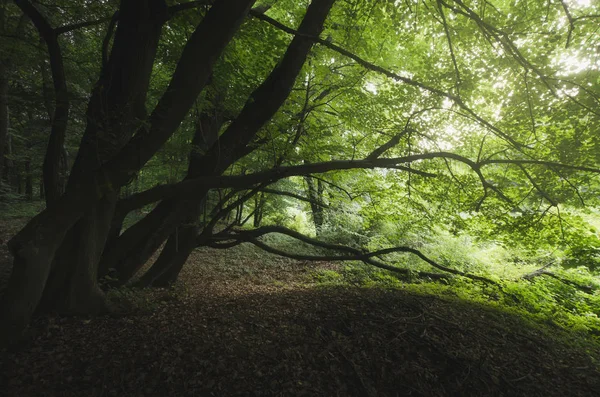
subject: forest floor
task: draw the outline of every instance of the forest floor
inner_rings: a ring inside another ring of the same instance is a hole
[[[306,263],[277,258],[243,246],[225,251],[202,249],[193,253],[174,288],[137,291],[124,288],[108,293],[118,312],[100,317],[72,317],[50,316],[36,318],[19,345],[0,353],[0,396],[490,396],[600,396],[600,345],[583,341],[550,324],[540,324],[500,310],[447,297],[411,293],[406,290],[323,285],[315,275],[324,269],[336,270],[332,263]],[[12,226],[0,223],[0,238],[6,238]]]

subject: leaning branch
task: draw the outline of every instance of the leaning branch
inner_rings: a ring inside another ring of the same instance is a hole
[[[270,252],[300,260],[334,260],[338,261],[349,260],[359,260],[367,264],[380,268],[407,275],[411,270],[394,267],[374,258],[393,253],[400,252],[409,253],[416,256],[433,267],[444,272],[457,276],[461,276],[494,285],[499,286],[497,282],[487,278],[467,273],[447,267],[436,262],[429,258],[420,251],[411,247],[403,246],[393,247],[372,252],[364,252],[358,249],[342,245],[327,243],[314,239],[292,230],[279,226],[268,226],[248,231],[238,231],[232,234],[215,235],[215,238],[219,238],[227,240],[237,240],[246,241],[258,246]],[[257,238],[269,233],[277,233],[287,235],[308,244],[334,251],[347,253],[344,255],[328,255],[318,256],[287,253],[269,246],[257,240]],[[427,273],[427,277],[439,279],[441,275],[434,273]]]
[[[543,276],[547,276],[559,281],[560,282],[588,294],[592,294],[596,289],[591,285],[583,285],[573,281],[565,278],[547,270],[553,263],[551,263],[546,265],[541,268],[536,270],[521,277],[522,279],[530,281],[538,277]]]
[[[248,188],[260,183],[271,182],[294,176],[302,176],[315,173],[323,173],[336,170],[389,168],[397,168],[403,164],[408,164],[424,160],[443,159],[451,159],[463,163],[472,169],[482,181],[483,186],[492,189],[502,198],[510,201],[503,193],[485,179],[481,171],[482,166],[496,164],[516,164],[541,165],[551,167],[571,169],[600,174],[600,169],[580,166],[575,166],[554,162],[531,160],[512,160],[502,159],[494,160],[490,159],[476,162],[465,157],[451,152],[432,152],[406,156],[397,158],[382,158],[367,160],[337,160],[333,161],[275,168],[269,170],[246,175],[228,176],[208,176],[185,180],[179,183],[160,185],[146,191],[130,196],[129,200],[134,201],[141,206],[167,198],[182,195],[193,194],[200,190],[209,188]],[[411,173],[416,171],[411,168]]]

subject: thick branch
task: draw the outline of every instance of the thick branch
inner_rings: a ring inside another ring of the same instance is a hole
[[[111,18],[102,44],[102,66],[104,70],[108,63],[110,42],[114,33],[115,29],[119,17],[119,13],[120,12],[116,11]]]
[[[14,257],[13,272],[11,276],[12,289],[7,292],[0,303],[0,317],[8,320],[9,326],[0,328],[0,345],[9,340],[22,330],[38,303],[50,269],[51,262],[66,233],[85,213],[107,194],[114,192],[129,181],[177,129],[208,80],[216,61],[247,15],[254,0],[219,0],[209,11],[187,42],[170,84],[149,119],[118,154],[59,198],[52,207],[47,208],[35,217],[11,239],[8,245]],[[29,2],[17,0],[20,5],[31,6]],[[12,280],[24,281],[25,288]]]
[[[302,176],[314,173],[321,173],[338,170],[386,168],[395,168],[399,165],[416,162],[420,160],[443,159],[452,159],[464,163],[477,173],[485,187],[491,188],[504,199],[509,200],[497,188],[486,181],[481,172],[483,166],[493,164],[532,164],[566,168],[595,173],[600,173],[600,169],[568,165],[559,163],[533,160],[484,160],[477,163],[463,156],[448,152],[432,152],[396,158],[382,158],[370,160],[338,160],[326,162],[283,167],[241,176],[209,176],[186,180],[178,183],[158,186],[132,196],[128,199],[143,205],[178,195],[191,194],[198,190],[210,188],[246,188],[269,181],[271,182],[293,176]],[[411,172],[416,171],[411,168]]]
[[[551,168],[560,168],[593,173],[600,173],[600,169],[584,166],[580,166],[548,161],[528,159],[487,159],[479,162],[478,164],[482,167],[491,164],[503,164],[526,165],[538,165],[545,166]]]
[[[399,133],[394,136],[382,145],[377,148],[370,153],[370,154],[365,158],[369,160],[378,158],[388,150],[399,144],[400,140],[411,130],[405,129]]]

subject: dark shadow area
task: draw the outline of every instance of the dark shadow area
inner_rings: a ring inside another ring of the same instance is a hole
[[[316,396],[594,396],[600,388],[600,373],[586,353],[557,341],[567,337],[562,330],[533,325],[518,317],[475,305],[429,296],[417,296],[398,291],[352,288],[307,288],[289,291],[256,293],[234,297],[213,296],[192,301],[174,300],[165,291],[157,309],[149,313],[119,317],[79,318],[39,318],[30,328],[28,341],[16,352],[1,353],[1,385],[5,396],[181,396],[185,395]]]

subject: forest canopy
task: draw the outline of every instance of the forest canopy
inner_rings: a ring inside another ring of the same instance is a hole
[[[225,249],[244,243],[295,259],[356,261],[385,270],[398,278],[449,283],[459,279],[500,290],[514,298],[534,290],[545,295],[549,284],[534,284],[541,277],[568,295],[570,309],[598,318],[600,255],[600,183],[600,4],[589,0],[450,0],[176,1],[154,0],[56,1],[2,0],[0,13],[0,203],[6,212],[19,200],[43,199],[46,205],[8,242],[13,268],[0,305],[0,316],[9,325],[0,330],[2,344],[21,332],[35,312],[99,313],[107,310],[103,286],[130,283],[145,287],[172,285],[193,249],[201,246]],[[144,273],[140,270],[152,257],[153,263]]]

